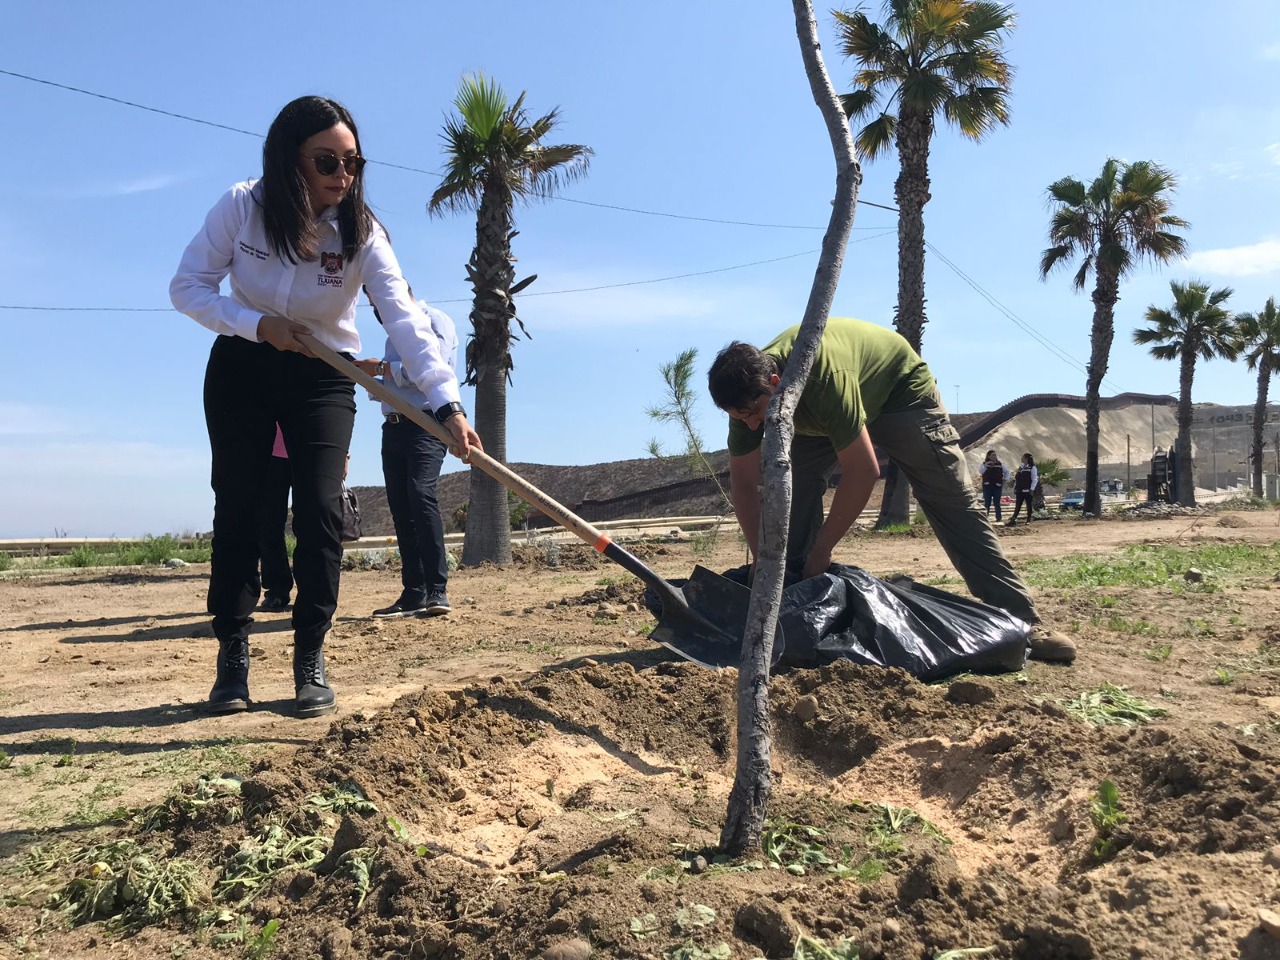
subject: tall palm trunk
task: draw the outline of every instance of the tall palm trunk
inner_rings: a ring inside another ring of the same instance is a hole
[[[1099,464],[1100,405],[1100,389],[1108,368],[1110,351],[1114,337],[1114,307],[1118,299],[1118,272],[1112,267],[1098,265],[1096,286],[1092,295],[1094,310],[1091,333],[1091,353],[1087,373],[1085,410],[1086,419],[1085,494],[1082,512],[1100,515]]]
[[[506,463],[506,393],[510,359],[510,319],[513,312],[507,294],[515,278],[510,249],[512,199],[509,191],[497,176],[484,191],[477,218],[477,242],[467,269],[475,296],[471,319],[475,330],[469,348],[468,364],[476,390],[475,427],[484,445],[485,452],[498,461]],[[462,561],[465,566],[491,561],[503,566],[511,563],[510,518],[506,489],[486,473],[473,466]]]
[[[1258,386],[1254,412],[1251,449],[1253,494],[1260,499],[1263,495],[1263,447],[1269,385],[1271,374],[1269,352],[1265,349],[1260,352],[1258,364]]]
[[[1196,352],[1193,344],[1184,344],[1180,364],[1180,392],[1177,416],[1178,434],[1177,442],[1178,454],[1177,466],[1178,486],[1178,502],[1185,506],[1196,506],[1192,454],[1192,424],[1193,420],[1192,389]]]
[[[895,196],[899,211],[898,238],[898,300],[895,315],[895,328],[919,354],[922,350],[923,328],[926,322],[924,269],[925,249],[923,207],[931,199],[928,166],[930,141],[933,130],[932,115],[903,110],[896,132],[896,144],[900,162],[900,173],[895,185]],[[909,485],[895,463],[891,461],[887,470],[877,529],[907,523],[909,519]]]

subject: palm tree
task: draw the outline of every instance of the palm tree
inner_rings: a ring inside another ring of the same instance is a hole
[[[898,241],[898,295],[894,327],[920,353],[925,322],[925,245],[923,208],[930,198],[929,159],[931,141],[940,117],[973,141],[981,140],[996,124],[1008,124],[1011,71],[1002,47],[1016,20],[1012,7],[982,0],[886,0],[883,25],[873,22],[862,10],[833,12],[843,55],[857,61],[853,90],[840,98],[850,122],[866,122],[854,137],[857,150],[871,160],[896,147],[900,167],[894,190],[899,212]],[[907,487],[891,462],[878,526],[907,521]]]
[[[1253,492],[1256,497],[1263,497],[1262,475],[1263,471],[1263,434],[1266,420],[1269,382],[1273,374],[1280,369],[1280,313],[1277,309],[1275,299],[1271,297],[1260,312],[1239,314],[1236,318],[1248,368],[1258,372],[1258,384],[1252,428],[1251,460]]]
[[[516,335],[511,326],[513,320],[529,336],[517,315],[513,297],[537,278],[535,274],[515,283],[511,241],[516,234],[514,212],[515,201],[551,197],[561,186],[585,176],[592,151],[583,145],[544,145],[542,141],[559,122],[558,109],[530,122],[524,107],[524,92],[512,103],[497,83],[480,74],[464,77],[454,102],[458,115],[447,120],[443,135],[448,166],[428,205],[429,214],[440,215],[442,211],[477,210],[476,241],[466,270],[473,289],[472,332],[466,347],[466,383],[476,386],[474,423],[488,454],[500,461],[506,461],[506,390],[513,364],[510,349]],[[510,525],[506,489],[485,473],[473,467],[470,480],[470,501],[462,562],[468,566],[488,561],[504,565],[511,562]]]
[[[1119,284],[1144,257],[1161,264],[1184,255],[1187,241],[1170,230],[1189,227],[1186,221],[1170,214],[1170,196],[1177,184],[1173,174],[1151,161],[1140,161],[1128,164],[1108,158],[1097,178],[1088,186],[1069,176],[1052,183],[1047,191],[1053,208],[1049,230],[1050,247],[1041,253],[1040,276],[1043,281],[1053,269],[1079,256],[1082,261],[1073,279],[1075,288],[1082,291],[1091,272],[1095,273],[1090,359],[1086,379],[1086,463],[1084,512],[1097,513],[1100,507],[1098,449],[1100,414],[1100,388],[1107,371],[1114,334],[1114,308],[1119,296]]]
[[[1144,319],[1153,326],[1134,330],[1133,342],[1140,345],[1152,344],[1150,354],[1157,359],[1180,361],[1177,450],[1177,482],[1179,504],[1195,506],[1191,450],[1191,430],[1193,419],[1192,388],[1197,358],[1210,359],[1216,356],[1234,360],[1241,350],[1238,326],[1230,313],[1223,305],[1234,292],[1226,287],[1211,291],[1206,283],[1195,281],[1184,284],[1174,281],[1170,285],[1175,300],[1171,309],[1148,306]]]

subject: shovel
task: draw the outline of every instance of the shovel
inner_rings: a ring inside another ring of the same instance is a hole
[[[749,589],[698,565],[689,580],[679,587],[667,581],[608,536],[520,477],[500,462],[477,449],[472,449],[467,460],[536,509],[644,582],[660,603],[659,622],[649,637],[688,660],[710,668],[738,665],[750,596]],[[302,333],[297,338],[316,356],[452,448],[455,440],[443,425],[313,337]]]

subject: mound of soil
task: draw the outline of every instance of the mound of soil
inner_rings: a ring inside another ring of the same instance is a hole
[[[600,956],[668,956],[683,946],[727,944],[730,957],[787,956],[798,933],[857,940],[863,958],[915,959],[958,947],[993,946],[992,956],[1038,958],[1177,956],[1273,957],[1275,944],[1263,932],[1227,937],[1223,923],[1253,891],[1276,888],[1275,838],[1280,827],[1280,742],[1224,731],[1088,728],[1051,702],[1036,706],[1007,681],[966,679],[949,688],[922,686],[901,673],[845,664],[781,677],[774,686],[775,790],[771,824],[804,824],[812,848],[798,859],[722,864],[713,855],[733,766],[735,676],[677,663],[587,662],[576,669],[544,672],[519,683],[500,677],[462,691],[407,696],[383,713],[336,722],[328,736],[283,762],[263,762],[242,785],[243,819],[231,828],[212,818],[175,824],[161,842],[169,852],[217,868],[270,825],[336,838],[325,862],[306,870],[282,872],[244,908],[256,923],[280,920],[277,957],[567,957],[579,938]],[[1113,858],[1095,857],[1090,798],[1099,781],[1115,780],[1127,819]],[[366,797],[377,809],[327,817],[309,800],[337,788]],[[911,800],[919,819],[886,842],[875,826],[895,797]],[[342,866],[357,849],[369,867],[366,889]],[[875,861],[883,873],[857,880],[858,867]]]

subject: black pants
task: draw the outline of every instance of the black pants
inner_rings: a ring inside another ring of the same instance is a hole
[[[387,421],[383,426],[382,459],[387,503],[392,516],[402,563],[402,602],[409,606],[420,606],[430,595],[445,595],[448,573],[448,559],[444,543],[444,527],[437,500],[437,484],[446,451],[445,445],[412,421],[402,420],[396,423]]]
[[[268,461],[262,496],[258,508],[260,557],[261,561],[261,584],[267,594],[288,599],[294,586],[285,537],[291,481],[291,468],[288,458],[271,456]]]
[[[236,337],[218,336],[211,351],[204,386],[204,403],[212,453],[212,484],[215,495],[211,573],[208,602],[215,635],[221,640],[246,637],[258,599],[258,507],[263,497],[277,421],[290,454],[296,543],[293,567],[298,589],[292,617],[296,650],[315,650],[322,644],[337,606],[341,557],[341,488],[355,415],[354,384],[321,361]]]
[[[1034,495],[1032,490],[1015,490],[1015,507],[1012,518],[1016,520],[1024,503],[1026,504],[1026,516],[1027,522],[1031,522],[1033,513],[1033,503]]]

